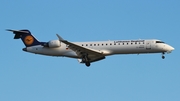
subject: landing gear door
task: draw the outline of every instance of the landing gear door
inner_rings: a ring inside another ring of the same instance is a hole
[[[151,50],[151,41],[146,41],[146,50]]]

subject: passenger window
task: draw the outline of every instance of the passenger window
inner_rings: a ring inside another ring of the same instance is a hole
[[[85,45],[88,46],[88,44]]]

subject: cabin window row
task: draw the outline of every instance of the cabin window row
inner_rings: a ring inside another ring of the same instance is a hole
[[[109,45],[127,45],[140,44],[144,44],[144,41],[143,43],[141,42],[133,42],[135,43],[131,42],[133,43],[113,43],[115,44],[110,43]],[[82,44],[82,46],[101,46],[99,45],[104,46],[108,46],[107,42],[106,44]]]

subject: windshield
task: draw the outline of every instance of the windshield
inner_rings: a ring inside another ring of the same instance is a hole
[[[164,43],[166,42],[160,41],[156,41],[156,43]]]

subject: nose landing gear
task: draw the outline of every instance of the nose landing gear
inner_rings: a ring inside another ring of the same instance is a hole
[[[162,59],[165,59],[164,53],[165,54],[163,51],[162,55]]]

